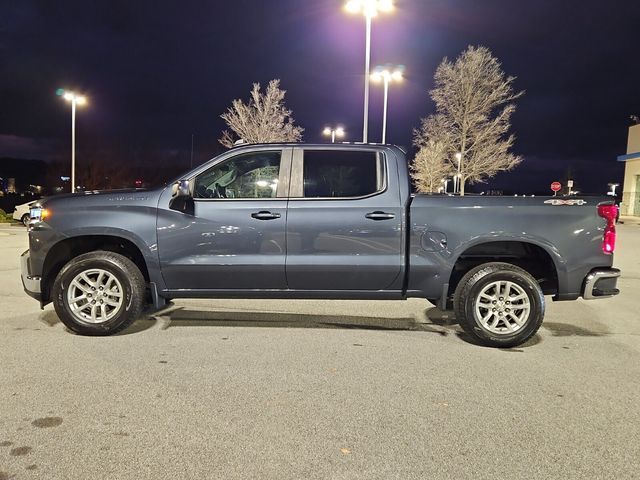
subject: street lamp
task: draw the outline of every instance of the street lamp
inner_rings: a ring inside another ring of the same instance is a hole
[[[332,137],[331,138],[331,143],[335,143],[335,141],[336,137],[340,138],[344,136],[345,135],[345,131],[343,127],[337,126],[339,127],[332,127],[326,126],[323,131],[323,135]]]
[[[461,180],[462,176],[461,173],[462,153],[459,152],[455,154],[455,157],[457,161],[457,175],[453,178],[457,178],[457,193],[460,193],[461,189]],[[455,186],[454,188],[454,194],[455,192]]]
[[[345,9],[351,13],[360,13],[364,15],[366,26],[365,66],[364,110],[363,131],[363,143],[367,143],[368,139],[368,115],[369,93],[370,60],[371,32],[371,22],[372,18],[377,16],[379,12],[388,12],[393,10],[393,0],[349,0],[345,5]]]
[[[609,183],[608,185],[611,189],[608,193],[607,191],[607,195],[614,196],[614,197],[616,196],[616,192],[617,186],[618,188],[620,184],[618,183]]]
[[[72,122],[71,126],[72,144],[72,154],[71,177],[71,192],[74,193],[76,185],[75,180],[75,124],[76,106],[84,106],[87,102],[86,97],[75,93],[71,91],[60,90],[57,93],[63,97],[67,101],[71,103],[72,111]]]
[[[383,81],[384,87],[384,96],[383,119],[382,142],[384,145],[386,142],[387,111],[388,109],[388,93],[389,83],[392,81],[401,81],[403,77],[404,66],[398,66],[392,69],[389,65],[384,67],[380,66],[376,67],[375,71],[371,75],[371,79],[377,82]]]

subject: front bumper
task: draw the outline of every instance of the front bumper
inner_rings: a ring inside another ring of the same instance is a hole
[[[599,268],[591,271],[584,280],[584,284],[582,296],[586,300],[608,298],[616,295],[620,293],[616,286],[618,277],[620,276],[620,270],[613,268]]]
[[[30,254],[29,249],[20,256],[21,270],[21,276],[24,289],[27,294],[39,301],[41,301],[41,277],[31,275],[29,262]]]

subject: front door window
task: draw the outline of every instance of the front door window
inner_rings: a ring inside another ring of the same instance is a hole
[[[213,167],[197,177],[195,184],[194,197],[198,199],[212,198],[243,199],[276,198],[277,194],[281,152],[256,152],[239,155],[228,161]]]

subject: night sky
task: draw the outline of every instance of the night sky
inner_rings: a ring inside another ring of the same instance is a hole
[[[347,140],[361,141],[364,55],[364,18],[345,13],[340,0],[207,1],[117,0],[100,1],[0,0],[0,156],[54,160],[70,156],[70,108],[55,92],[58,87],[76,89],[89,97],[89,106],[78,113],[78,169],[84,158],[108,162],[115,158],[150,167],[163,158],[189,166],[191,135],[195,134],[195,163],[201,163],[223,150],[217,142],[224,125],[219,116],[235,98],[247,98],[252,83],[280,78],[296,122],[305,128],[304,140],[308,142],[325,141],[320,132],[327,123],[340,123],[347,129]],[[604,193],[608,182],[622,180],[623,170],[615,156],[625,153],[630,114],[640,115],[640,42],[637,31],[640,24],[640,1],[397,0],[395,14],[385,14],[373,21],[372,65],[391,63],[406,65],[404,84],[390,86],[388,142],[410,147],[413,128],[434,109],[428,95],[436,65],[446,56],[455,58],[468,44],[488,46],[503,64],[504,71],[517,77],[516,88],[526,90],[512,122],[517,139],[514,151],[526,159],[514,172],[497,176],[488,186],[525,192],[546,191],[551,180],[563,180],[569,167],[582,191]],[[370,141],[381,140],[382,89],[372,83]]]

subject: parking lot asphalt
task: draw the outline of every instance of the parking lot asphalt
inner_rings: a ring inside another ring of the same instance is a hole
[[[425,301],[317,301],[205,300],[178,301],[170,312],[139,321],[118,336],[102,338],[80,337],[65,330],[50,305],[43,310],[22,291],[17,257],[27,246],[27,235],[22,227],[0,227],[0,479],[324,479],[640,478],[640,225],[620,225],[615,265],[623,270],[618,298],[596,301],[548,302],[546,318],[540,333],[523,346],[502,351],[469,344],[449,315],[438,311]]]

